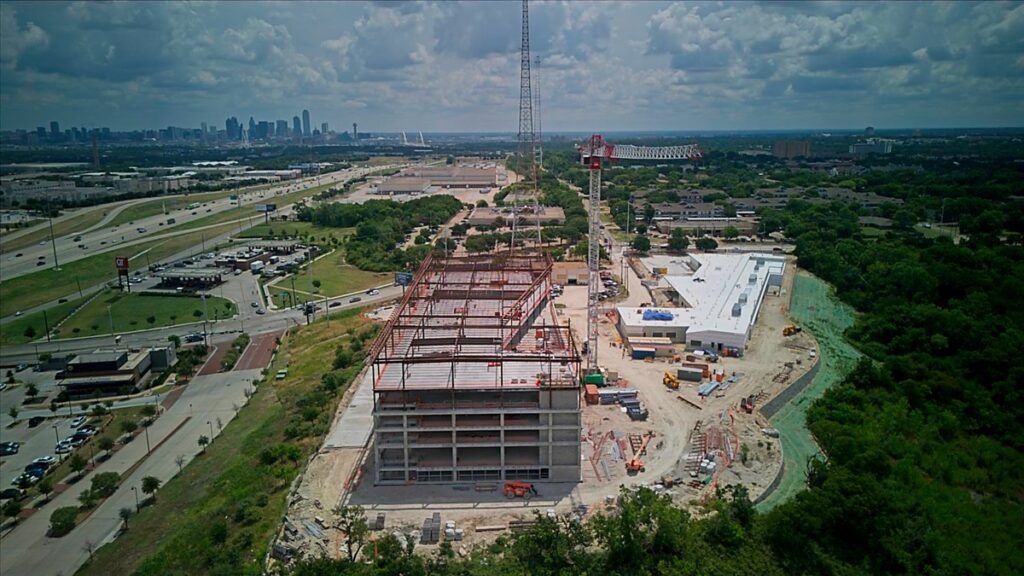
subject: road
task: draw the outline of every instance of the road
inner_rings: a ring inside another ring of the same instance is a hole
[[[117,213],[137,204],[161,200],[166,202],[166,212],[114,226],[104,226],[115,218],[114,210],[107,214],[102,223],[91,227],[86,231],[78,231],[56,238],[57,263],[64,264],[96,254],[118,250],[135,243],[169,237],[160,234],[166,228],[172,228],[167,222],[169,218],[175,219],[175,227],[239,207],[228,198],[200,203],[198,207],[189,208],[190,200],[185,196],[169,196],[143,199],[120,205],[115,209]],[[272,201],[275,197],[304,188],[309,188],[359,177],[371,170],[359,168],[342,170],[317,177],[308,177],[300,180],[278,183],[265,190],[246,192],[240,191],[239,203],[243,206]],[[13,254],[3,253],[1,257],[3,265],[3,279],[7,280],[53,266],[53,247],[48,240],[19,250]],[[40,261],[46,265],[37,265]]]
[[[31,574],[35,576],[55,576],[75,573],[88,558],[88,546],[98,547],[114,538],[121,526],[119,511],[123,508],[136,509],[136,493],[141,500],[141,480],[147,476],[155,476],[165,483],[179,471],[175,458],[180,455],[189,463],[199,452],[197,440],[202,435],[215,438],[235,415],[234,405],[241,406],[246,402],[244,391],[260,374],[259,369],[195,377],[175,404],[156,420],[149,430],[150,444],[155,450],[123,482],[115,493],[96,508],[93,513],[70,533],[60,538],[46,537],[50,514],[59,507],[79,505],[78,497],[90,484],[90,477],[98,472],[117,472],[122,475],[147,454],[146,441],[140,436],[116,453],[94,471],[62,493],[0,540],[0,574]]]
[[[89,249],[84,251],[74,247],[74,233],[57,239],[58,255],[64,264],[69,253],[76,254],[67,262],[97,253],[120,251],[133,245],[182,234],[186,234],[207,228],[222,226],[227,223],[221,223],[184,231],[176,231],[165,234],[158,234],[151,229],[159,227],[159,223],[169,216],[159,215],[137,221],[131,225],[103,229],[83,236],[83,241],[88,243]],[[253,192],[241,200],[245,204],[271,200],[275,196],[304,188],[352,180],[381,167],[342,170],[324,175],[318,181],[315,177],[282,184],[265,191]],[[52,258],[52,249],[47,241],[46,247],[38,245],[21,250],[23,256],[1,255],[3,281],[42,269],[34,264],[38,257]],[[219,211],[234,208],[227,198],[211,203],[194,217],[190,214],[176,218],[175,227],[190,220],[208,216],[204,211],[216,203]],[[171,262],[194,254],[198,244],[161,261]],[[21,311],[28,314],[52,307],[58,304],[57,300]],[[212,245],[228,240],[230,233],[216,237],[206,238],[205,242]],[[244,218],[236,221],[241,229],[260,222],[255,219]],[[90,294],[102,288],[104,284],[82,287],[82,294]],[[278,207],[278,214],[289,214],[293,204]],[[13,320],[16,316],[10,315],[0,320],[0,324]],[[136,227],[146,228],[146,233],[138,233]],[[95,246],[96,241],[108,243],[99,247]],[[109,242],[100,238],[111,238]]]
[[[4,346],[0,353],[0,366],[14,366],[21,362],[36,363],[38,354],[49,352],[54,354],[89,351],[99,348],[110,348],[115,345],[110,335],[105,335],[20,345]],[[239,333],[243,331],[253,335],[282,330],[305,322],[304,313],[294,309],[282,309],[278,311],[270,311],[266,314],[249,316],[207,324],[211,334],[218,335]],[[170,335],[183,336],[189,332],[202,331],[203,322],[135,332],[121,333],[120,347],[141,347],[166,344]],[[360,292],[361,301],[356,303],[349,302],[352,296],[347,294],[318,301],[321,306],[338,302],[336,306],[330,308],[331,314],[350,308],[354,308],[387,301],[400,297],[402,293],[401,287],[392,286],[381,289],[379,294],[372,296]],[[318,317],[324,313],[322,307],[313,315]]]

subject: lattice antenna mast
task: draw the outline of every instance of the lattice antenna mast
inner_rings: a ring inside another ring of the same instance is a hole
[[[522,0],[522,28],[520,82],[519,126],[518,137],[518,166],[520,176],[527,178],[535,177],[534,155],[535,151],[535,135],[533,119],[530,60],[529,29],[528,0]]]

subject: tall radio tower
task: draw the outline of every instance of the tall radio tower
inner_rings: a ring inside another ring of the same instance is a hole
[[[535,180],[535,136],[533,120],[533,107],[531,87],[528,0],[522,0],[522,24],[521,59],[519,121],[517,171],[522,178]]]

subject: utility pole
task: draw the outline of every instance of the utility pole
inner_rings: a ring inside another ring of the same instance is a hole
[[[46,338],[48,343],[51,342],[50,332],[46,310],[44,309],[43,311],[44,325],[46,333]]]
[[[51,238],[51,244],[54,260],[54,271],[59,271],[60,270],[57,253],[55,242],[55,238],[53,229],[52,218],[52,211],[53,213],[52,203],[49,203],[47,213],[49,225],[49,229]]]

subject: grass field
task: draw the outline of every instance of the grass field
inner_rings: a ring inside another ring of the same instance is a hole
[[[157,492],[156,501],[131,519],[127,531],[111,543],[97,550],[95,557],[78,572],[82,575],[135,574],[140,575],[185,574],[263,574],[262,561],[285,508],[288,486],[301,470],[301,462],[319,445],[326,430],[291,440],[286,432],[297,420],[306,423],[311,415],[316,421],[329,423],[343,388],[332,394],[321,393],[321,377],[334,358],[336,347],[349,339],[349,330],[359,330],[368,322],[355,310],[335,316],[329,324],[322,322],[297,328],[286,338],[270,372],[288,366],[289,372],[285,379],[261,384],[248,404],[242,408],[207,449]],[[294,457],[268,461],[271,447],[290,451]],[[309,404],[314,395],[319,404]],[[307,414],[309,405],[317,407]]]
[[[83,230],[101,221],[110,208],[106,207],[84,208],[82,213],[71,217],[65,220],[54,223],[53,232],[57,238],[75,232]],[[9,252],[30,246],[44,240],[50,240],[50,228],[43,220],[43,225],[24,235],[2,243],[4,252]]]
[[[341,251],[334,251],[314,262],[296,275],[294,279],[294,287],[297,291],[313,293],[323,296],[336,296],[364,290],[392,282],[395,275],[388,273],[378,273],[363,271],[345,263]],[[273,287],[271,291],[290,292],[293,285],[291,278],[286,277]],[[312,284],[317,279],[321,284],[319,289]],[[303,300],[300,294],[299,300]]]
[[[197,296],[137,294],[125,294],[110,290],[93,300],[69,318],[60,329],[59,338],[82,337],[107,334],[111,333],[111,319],[113,323],[113,332],[118,333],[181,324],[206,319],[212,321],[215,317],[230,318],[237,313],[236,307],[228,300],[217,297],[207,297],[205,315],[203,301]]]
[[[795,279],[791,310],[793,319],[806,330],[813,334],[818,344],[821,366],[813,381],[798,395],[771,418],[770,422],[779,431],[785,465],[784,475],[777,489],[756,506],[761,512],[766,511],[789,499],[806,486],[806,466],[809,458],[820,455],[819,449],[806,426],[806,410],[814,401],[822,396],[827,389],[840,382],[853,367],[860,355],[843,337],[843,332],[854,323],[854,311],[835,297],[829,284],[806,273],[799,272]]]
[[[340,242],[342,238],[355,234],[355,228],[332,228],[316,226],[308,222],[272,222],[268,224],[259,224],[238,235],[244,238],[300,238],[307,241],[311,236],[316,243],[323,245],[331,244],[333,239]]]
[[[868,226],[861,226],[861,234],[866,238],[878,238],[886,236],[888,233],[887,231],[882,229]]]
[[[84,289],[114,278],[113,257],[116,251],[112,250],[63,265],[61,271],[48,269],[0,282],[0,316],[4,316],[75,293],[77,289],[76,280]],[[156,240],[127,247],[116,252],[130,255],[133,269],[145,268],[148,256],[150,262],[155,262],[200,243],[203,237],[212,238],[238,229],[234,224],[227,224],[215,228],[162,240]]]
[[[45,319],[42,311],[26,315],[15,319],[0,326],[0,344],[9,345],[26,343],[36,339],[44,338],[47,324],[51,329],[57,324],[72,313],[75,309],[88,299],[87,295],[85,298],[76,298],[45,311]],[[25,335],[30,326],[36,335],[31,337]]]

